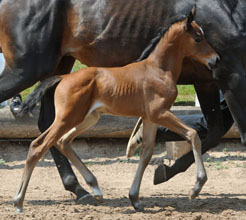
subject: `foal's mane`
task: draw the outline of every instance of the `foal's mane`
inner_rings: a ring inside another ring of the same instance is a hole
[[[187,19],[187,15],[178,15],[180,16],[176,16],[172,18],[170,24],[162,28],[159,28],[159,30],[157,34],[149,43],[146,48],[145,48],[140,56],[136,61],[137,62],[142,61],[140,60],[146,59],[155,48],[158,43],[160,40],[162,38],[172,25],[185,19],[186,17]]]

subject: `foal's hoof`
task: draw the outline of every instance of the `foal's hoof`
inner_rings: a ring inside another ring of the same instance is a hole
[[[24,212],[22,211],[24,211],[22,207],[21,208],[17,208],[17,206],[15,209],[17,214],[20,214]]]
[[[189,199],[192,200],[197,197],[202,189],[203,186],[207,180],[207,176],[205,174],[203,177],[199,177],[195,185],[192,189],[189,195]]]
[[[199,192],[196,192],[192,189],[189,195],[189,199],[192,200],[196,198],[199,194]]]
[[[97,200],[92,196],[89,194],[87,194],[77,199],[76,204],[89,205],[97,205]]]
[[[95,195],[94,197],[96,200],[97,201],[101,203],[104,202],[103,195]]]
[[[136,202],[138,203],[133,204],[133,206],[136,212],[144,212],[144,207],[140,202]]]
[[[164,164],[162,164],[158,166],[155,171],[154,178],[154,185],[156,185],[167,181],[168,180],[167,177],[167,166]]]
[[[23,202],[21,202],[21,199],[19,195],[15,195],[15,197],[13,199],[13,203],[15,210],[17,214],[23,213]]]

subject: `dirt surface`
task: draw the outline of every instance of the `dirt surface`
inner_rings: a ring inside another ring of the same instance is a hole
[[[153,176],[156,165],[149,165],[146,170],[143,178],[140,193],[141,200],[145,207],[145,213],[136,213],[130,203],[128,196],[129,189],[135,173],[139,157],[137,156],[128,161],[124,156],[126,143],[126,140],[95,140],[77,141],[74,147],[80,156],[97,178],[102,191],[104,195],[104,203],[100,204],[96,206],[75,204],[75,196],[64,190],[56,168],[49,153],[38,164],[33,173],[26,196],[24,204],[24,214],[16,214],[12,203],[12,199],[17,189],[23,169],[28,148],[28,142],[1,142],[0,145],[0,190],[0,219],[75,219],[86,219],[90,220],[99,219],[132,219],[136,220],[151,219],[191,219],[195,220],[206,219],[246,219],[246,148],[242,146],[237,142],[223,143],[214,150],[205,155],[205,164],[208,175],[208,180],[203,189],[199,197],[193,201],[189,201],[187,196],[195,181],[195,169],[194,165],[185,172],[178,175],[167,182],[156,186],[153,185]],[[159,157],[164,155],[163,145],[158,144],[154,157]],[[92,191],[86,186],[82,177],[75,171],[80,182],[87,190]],[[164,163],[168,164],[170,162],[166,159]]]

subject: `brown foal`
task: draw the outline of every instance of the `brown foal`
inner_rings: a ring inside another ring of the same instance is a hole
[[[154,49],[147,58],[141,61],[117,68],[86,68],[72,74],[54,77],[60,81],[55,92],[55,102],[56,116],[52,125],[36,139],[31,143],[24,170],[20,186],[14,198],[14,203],[18,212],[22,212],[24,198],[30,177],[35,166],[39,159],[54,145],[69,159],[80,172],[86,181],[92,188],[94,195],[97,200],[102,200],[102,194],[95,177],[83,163],[72,149],[71,144],[74,138],[90,127],[96,124],[101,114],[105,113],[114,115],[133,116],[138,116],[142,117],[143,123],[143,149],[135,177],[130,190],[129,195],[132,204],[137,211],[142,211],[143,207],[139,201],[139,191],[142,178],[144,171],[150,160],[153,153],[157,128],[158,125],[162,125],[184,137],[191,145],[193,150],[197,172],[196,182],[190,194],[190,199],[194,199],[199,193],[207,179],[206,172],[202,160],[200,140],[195,130],[184,125],[174,114],[169,111],[175,100],[177,93],[176,83],[179,77],[184,57],[190,57],[196,60],[210,68],[218,59],[218,55],[209,45],[204,38],[202,29],[193,19],[195,12],[195,8],[193,8],[189,15],[172,24],[160,38]]]

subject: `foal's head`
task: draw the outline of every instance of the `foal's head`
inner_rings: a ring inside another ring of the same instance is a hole
[[[188,16],[180,15],[173,18],[173,22],[169,26],[162,28],[156,37],[152,39],[137,61],[140,61],[146,58],[153,52],[157,51],[157,57],[161,57],[163,55],[163,51],[171,50],[178,54],[182,57],[190,57],[195,60],[205,65],[210,69],[215,68],[217,63],[219,60],[219,56],[215,51],[207,42],[204,37],[203,29],[194,21],[194,19],[196,12],[196,7],[194,6]],[[162,58],[166,58],[164,55]]]
[[[182,39],[183,49],[185,56],[190,57],[195,60],[205,65],[210,69],[211,69],[215,68],[219,60],[219,56],[218,55],[215,51],[208,43],[205,39],[204,37],[204,33],[201,27],[193,20],[195,16],[196,12],[196,7],[193,7],[187,18],[183,21],[182,21],[184,29],[183,34],[184,36],[180,39]]]

